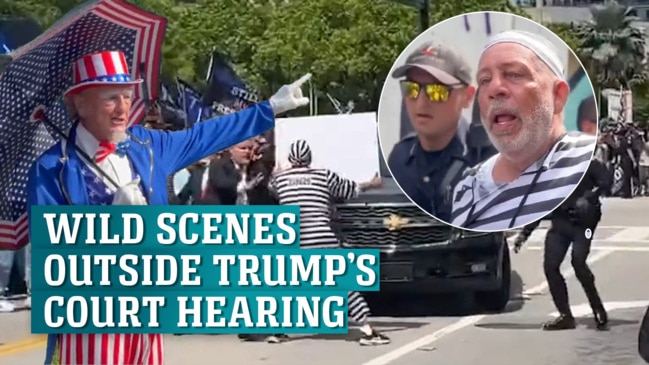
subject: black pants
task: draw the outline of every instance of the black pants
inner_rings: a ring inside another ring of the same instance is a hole
[[[586,234],[587,228],[582,225],[577,225],[567,220],[553,220],[552,225],[546,236],[544,254],[544,270],[553,301],[559,313],[572,317],[565,280],[560,271],[560,267],[572,243],[572,252],[571,263],[576,276],[583,288],[593,310],[603,310],[603,306],[595,285],[595,278],[586,261],[590,251],[591,241],[597,224],[591,225],[589,238]]]

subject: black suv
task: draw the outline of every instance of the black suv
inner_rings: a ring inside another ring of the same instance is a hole
[[[503,311],[510,298],[511,265],[508,246],[503,233],[478,233],[456,229],[433,218],[414,205],[403,193],[390,175],[381,157],[382,188],[361,193],[358,198],[336,205],[334,217],[334,227],[347,248],[379,248],[381,252],[381,293],[398,294],[412,294],[468,292],[475,293],[477,303],[485,310],[497,312]]]

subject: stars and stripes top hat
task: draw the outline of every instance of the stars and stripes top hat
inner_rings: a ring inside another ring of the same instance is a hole
[[[121,52],[117,51],[108,51],[90,54],[83,56],[74,62],[72,66],[72,86],[64,92],[64,96],[68,96],[76,94],[88,88],[97,86],[108,85],[136,85],[142,83],[143,79],[132,80],[129,71],[125,55]]]

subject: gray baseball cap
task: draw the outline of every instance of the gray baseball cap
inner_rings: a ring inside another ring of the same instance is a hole
[[[452,48],[448,46],[434,42],[429,42],[420,47],[408,56],[405,64],[395,69],[392,74],[392,78],[399,78],[404,77],[409,69],[415,67],[427,72],[443,84],[450,85],[461,83],[467,85],[472,84],[471,68],[466,59]]]

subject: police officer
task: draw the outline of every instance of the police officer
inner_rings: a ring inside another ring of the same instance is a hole
[[[602,162],[593,160],[580,184],[566,201],[548,216],[551,221],[551,226],[546,235],[544,250],[544,270],[551,296],[560,315],[554,320],[543,324],[543,330],[555,330],[574,329],[576,324],[570,308],[566,283],[560,271],[560,266],[564,259],[572,243],[572,257],[571,262],[576,276],[583,288],[593,312],[598,331],[607,329],[608,319],[607,314],[595,285],[595,278],[586,261],[590,250],[592,238],[596,228],[601,218],[601,211],[600,196],[608,191],[612,185],[611,177]],[[525,227],[515,242],[515,252],[517,252],[533,231],[541,223],[538,221]]]
[[[394,146],[388,158],[388,165],[394,178],[409,198],[426,211],[445,222],[450,222],[451,198],[454,185],[460,180],[462,173],[465,169],[478,163],[469,155],[457,127],[466,120],[461,120],[462,110],[470,106],[475,94],[475,88],[472,84],[471,69],[466,59],[453,49],[446,45],[435,43],[426,43],[410,54],[405,63],[393,72],[392,77],[400,80],[400,85],[408,117],[415,133],[406,137]],[[483,159],[491,156],[484,154]]]

